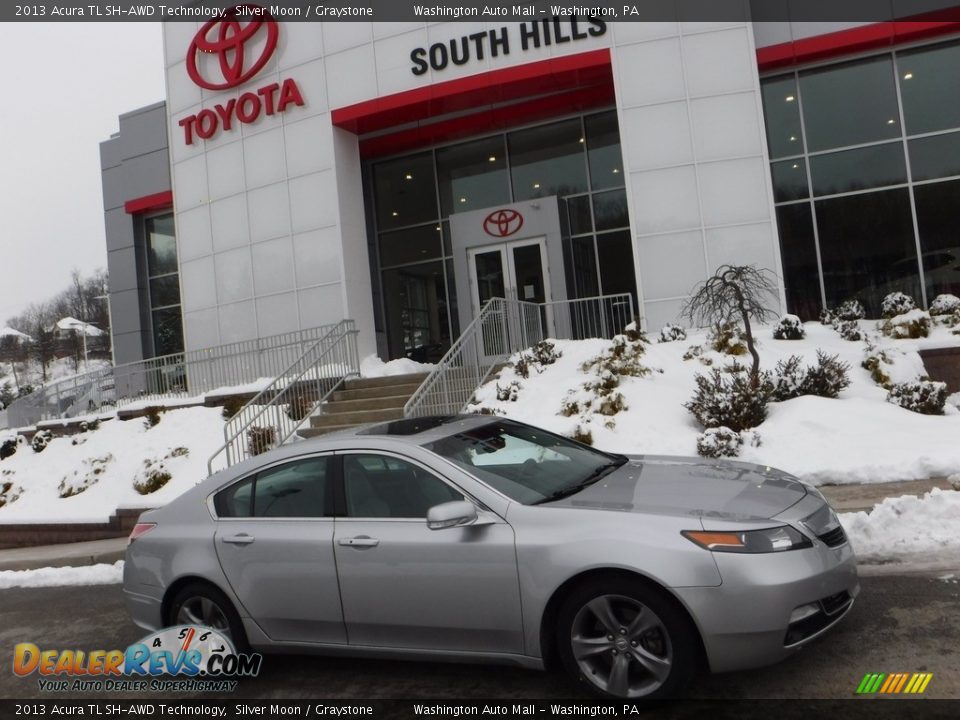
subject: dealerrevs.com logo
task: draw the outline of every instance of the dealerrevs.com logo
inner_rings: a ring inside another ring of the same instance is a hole
[[[204,24],[191,41],[186,54],[186,71],[193,83],[206,90],[221,91],[240,86],[253,78],[269,63],[276,49],[279,36],[279,26],[266,9],[255,5],[237,5],[225,11],[222,17],[211,20]],[[291,105],[304,106],[304,100],[295,79],[289,78],[244,93],[179,120],[178,125],[183,128],[185,144],[192,145],[196,137],[208,141],[220,130],[232,131],[236,123],[245,124],[254,123],[263,115],[269,116],[283,112]]]
[[[187,625],[163,629],[146,637],[123,650],[42,650],[34,643],[19,643],[14,648],[13,672],[20,678],[38,674],[38,690],[45,692],[137,691],[228,692],[235,690],[239,677],[255,677],[259,673],[262,662],[261,654],[238,654],[229,639],[213,628],[202,626]]]

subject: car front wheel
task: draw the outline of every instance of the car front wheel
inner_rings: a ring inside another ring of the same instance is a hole
[[[569,675],[598,695],[634,699],[652,699],[679,696],[696,673],[699,652],[695,632],[689,620],[664,593],[638,580],[612,578],[583,585],[566,598],[559,612],[557,644],[564,667]]]

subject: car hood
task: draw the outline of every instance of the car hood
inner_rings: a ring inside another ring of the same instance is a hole
[[[804,498],[807,493],[806,486],[785,473],[771,468],[747,463],[697,458],[634,456],[624,465],[578,493],[549,504],[554,507],[709,517],[713,518],[763,520],[776,516]]]

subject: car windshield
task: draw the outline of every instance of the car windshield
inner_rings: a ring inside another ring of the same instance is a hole
[[[504,419],[425,444],[426,448],[455,463],[503,494],[518,502],[529,505],[547,502],[572,495],[628,461],[625,456],[601,452],[546,431]]]

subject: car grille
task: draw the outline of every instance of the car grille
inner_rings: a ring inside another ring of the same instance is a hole
[[[834,615],[848,604],[850,600],[850,594],[846,591],[843,591],[820,600],[820,604],[824,612],[828,615]]]
[[[784,646],[790,647],[814,635],[838,620],[842,617],[841,613],[847,610],[852,603],[852,598],[846,590],[818,600],[821,611],[789,625],[784,640]]]
[[[834,529],[817,536],[820,540],[830,547],[837,547],[845,543],[847,540],[845,533],[842,526],[839,525]]]

